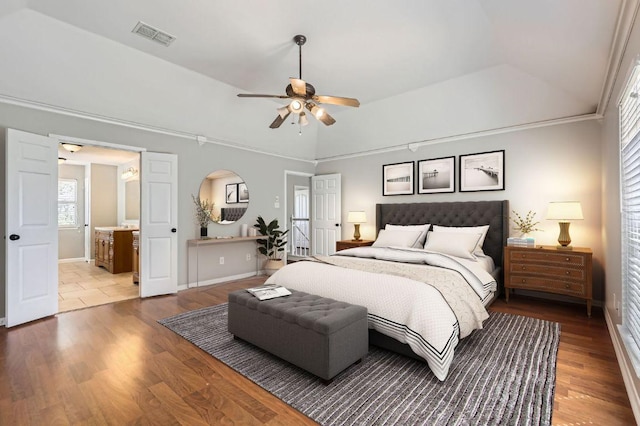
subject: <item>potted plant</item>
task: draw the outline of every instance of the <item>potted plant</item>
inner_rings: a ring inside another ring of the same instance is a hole
[[[285,265],[280,255],[284,252],[287,241],[285,237],[289,230],[282,231],[279,227],[278,220],[274,219],[268,225],[261,216],[258,216],[255,226],[261,234],[267,238],[257,240],[258,248],[260,253],[267,257],[267,259],[264,265],[264,269],[267,275],[271,275],[276,271]]]
[[[213,217],[214,203],[207,200],[202,200],[198,197],[192,195],[192,198],[196,207],[196,220],[200,227],[200,237],[207,237],[208,231],[208,224],[213,221]]]

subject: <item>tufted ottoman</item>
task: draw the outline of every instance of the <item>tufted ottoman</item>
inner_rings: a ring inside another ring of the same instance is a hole
[[[368,351],[367,308],[292,290],[292,295],[261,301],[246,291],[240,290],[229,294],[228,313],[228,329],[230,333],[271,353],[328,381],[352,364],[363,358]]]

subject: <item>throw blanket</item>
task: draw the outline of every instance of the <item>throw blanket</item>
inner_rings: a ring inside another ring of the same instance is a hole
[[[482,322],[489,316],[481,301],[481,297],[465,279],[464,274],[457,270],[423,264],[407,264],[368,258],[346,258],[342,256],[317,257],[312,261],[297,262],[286,266],[270,277],[266,283],[276,283],[289,288],[368,307],[369,327],[410,346],[413,351],[425,359],[437,378],[443,381],[446,377],[459,339],[465,337],[475,329],[482,328]],[[369,248],[365,252],[377,252],[376,256],[384,257],[384,251],[391,256],[401,256],[398,250]],[[437,254],[432,254],[432,262],[446,262]]]

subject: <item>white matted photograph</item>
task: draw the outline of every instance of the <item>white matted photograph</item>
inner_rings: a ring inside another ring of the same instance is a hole
[[[455,192],[455,156],[440,158],[422,160],[418,162],[418,170],[417,177],[419,194]]]
[[[383,165],[383,195],[412,195],[414,192],[414,161],[411,162]]]
[[[238,184],[238,202],[241,203],[248,203],[249,201],[249,192],[246,183],[243,182]]]
[[[460,182],[460,192],[505,190],[504,161],[504,150],[499,151],[462,155],[459,158]]]
[[[226,203],[229,204],[234,204],[238,202],[238,184],[226,184]]]

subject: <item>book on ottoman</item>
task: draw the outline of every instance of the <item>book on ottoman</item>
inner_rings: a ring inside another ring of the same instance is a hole
[[[266,300],[289,295],[292,293],[287,289],[279,285],[271,284],[269,285],[264,285],[257,287],[247,289],[247,291],[260,300]]]

